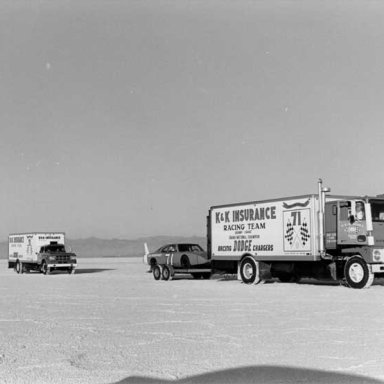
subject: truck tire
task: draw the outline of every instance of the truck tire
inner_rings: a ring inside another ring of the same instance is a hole
[[[50,274],[50,269],[45,261],[43,261],[41,268],[41,270],[43,274],[48,275]]]
[[[183,255],[180,260],[181,267],[184,269],[189,269],[191,266],[189,258],[187,255]]]
[[[157,265],[156,264],[153,268],[153,275],[155,280],[160,280],[162,274],[161,271],[160,267]]]
[[[166,264],[164,267],[163,265],[162,274],[161,272],[162,278],[162,279],[166,281],[170,280],[171,276],[171,272],[169,267]]]
[[[209,272],[206,272],[202,273],[203,280],[204,279],[210,279],[211,277],[211,273]]]
[[[252,257],[248,256],[241,261],[240,266],[240,275],[243,283],[248,284],[257,284],[261,282],[261,280],[259,270],[259,263],[255,261]]]
[[[22,265],[20,261],[18,259],[15,266],[15,269],[16,273],[21,274],[22,272]]]
[[[361,257],[357,256],[353,256],[345,262],[344,271],[345,281],[348,287],[356,289],[369,288],[372,284],[374,279],[374,275],[373,273],[367,264]]]

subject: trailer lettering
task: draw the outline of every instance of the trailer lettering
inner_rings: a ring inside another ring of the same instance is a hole
[[[249,230],[258,229],[265,229],[266,227],[266,223],[264,222],[262,223],[248,223],[248,228]]]
[[[224,231],[236,231],[241,230],[241,231],[245,229],[245,225],[243,224],[234,224],[230,225],[224,225],[223,227]]]
[[[272,206],[268,207],[254,208],[234,210],[232,213],[232,221],[235,222],[252,221],[271,220],[276,219],[276,206]],[[216,223],[218,215],[216,212]],[[225,216],[227,217],[229,222],[229,217]],[[228,213],[230,212],[225,212]]]
[[[229,253],[232,249],[232,246],[218,246],[218,250],[219,252],[222,251],[229,251]]]
[[[15,237],[10,237],[9,240],[10,243],[24,243],[24,236],[13,236]]]
[[[253,251],[273,251],[273,244],[258,244],[253,246]]]
[[[221,212],[217,212],[215,213],[216,223],[218,224],[222,222],[230,222],[229,215],[230,211],[227,211],[223,213]]]
[[[235,252],[238,251],[240,252],[245,251],[251,251],[252,247],[252,240],[235,240],[234,243],[233,251]]]

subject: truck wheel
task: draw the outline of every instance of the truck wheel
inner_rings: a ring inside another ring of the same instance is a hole
[[[259,275],[259,267],[257,262],[251,257],[247,256],[241,261],[240,268],[240,273],[243,283],[248,284],[257,284],[261,282],[261,279]]]
[[[156,264],[153,268],[153,275],[155,280],[160,280],[161,276],[161,271],[159,266],[157,265]]]
[[[203,280],[204,279],[210,279],[211,275],[211,273],[209,272],[205,272],[207,273],[202,273]]]
[[[50,274],[50,269],[45,261],[43,261],[41,269],[42,273],[46,275]]]
[[[367,288],[371,286],[374,279],[374,275],[371,270],[367,264],[362,258],[357,256],[352,256],[345,264],[344,270],[345,280],[347,285],[352,288],[358,289]]]
[[[166,281],[168,281],[171,277],[171,273],[169,267],[165,265],[164,267],[163,265],[162,274],[162,279]]]
[[[22,262],[21,262],[18,260],[17,260],[15,269],[18,274],[22,274],[23,273],[23,269]]]
[[[191,266],[190,261],[187,255],[183,255],[181,258],[180,263],[182,268],[187,269],[189,269]]]

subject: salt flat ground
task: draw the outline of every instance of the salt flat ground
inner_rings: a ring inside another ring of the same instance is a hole
[[[299,284],[274,282],[257,286],[248,286],[224,276],[216,276],[210,280],[193,280],[187,277],[167,282],[155,281],[138,258],[100,258],[96,259],[80,259],[76,275],[57,273],[47,276],[35,273],[19,275],[7,269],[4,259],[0,265],[0,383],[281,383],[375,383],[384,382],[384,283],[378,280],[369,290],[352,290],[333,283],[320,283],[309,279]]]

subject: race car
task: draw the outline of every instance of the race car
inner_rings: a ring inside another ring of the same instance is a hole
[[[187,269],[194,268],[206,268],[210,266],[210,261],[207,254],[199,244],[179,243],[177,244],[169,244],[161,247],[154,252],[149,252],[147,244],[144,245],[145,249],[144,259],[144,263],[148,264],[152,268],[157,265],[163,265],[167,264],[177,268]]]

